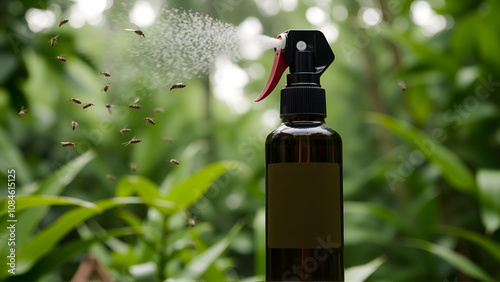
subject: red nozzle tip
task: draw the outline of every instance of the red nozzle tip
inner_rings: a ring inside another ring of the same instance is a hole
[[[282,52],[282,49],[276,49],[276,53],[274,59],[272,70],[269,78],[263,90],[259,96],[254,102],[258,102],[262,100],[268,96],[274,89],[278,83],[284,71],[288,68],[289,64]]]

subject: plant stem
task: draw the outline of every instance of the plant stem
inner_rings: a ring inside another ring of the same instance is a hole
[[[164,215],[162,224],[161,229],[160,245],[158,249],[158,254],[159,258],[157,268],[157,275],[160,281],[162,281],[166,280],[168,276],[167,273],[166,269],[167,259],[167,243],[168,235],[167,224],[168,216]]]

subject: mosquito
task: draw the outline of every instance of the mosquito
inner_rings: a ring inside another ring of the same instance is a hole
[[[137,29],[125,29],[125,31],[128,31],[133,32],[138,35],[141,36],[143,36],[145,39],[145,36],[143,32],[136,24],[132,23]]]

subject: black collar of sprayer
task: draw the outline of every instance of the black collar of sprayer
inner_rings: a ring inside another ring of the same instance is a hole
[[[281,89],[281,94],[280,117],[282,117],[293,115],[314,115],[326,117],[326,104],[325,89],[313,86],[294,86]]]
[[[314,30],[289,30],[283,34],[286,44],[282,52],[289,64],[290,74],[287,75],[287,85],[281,92],[281,116],[301,114],[308,115],[316,115],[326,117],[326,102],[325,91],[320,85],[320,77],[326,69],[333,61],[335,57],[325,37],[320,31]]]

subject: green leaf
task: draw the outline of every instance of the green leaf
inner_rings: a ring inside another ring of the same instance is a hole
[[[65,205],[75,205],[94,210],[99,213],[103,211],[99,207],[91,202],[71,197],[56,196],[40,195],[33,195],[29,196],[24,196],[16,197],[16,213],[26,209],[39,206]],[[0,216],[1,216],[7,213],[7,210],[0,211]],[[3,199],[2,202],[7,202],[7,199]]]
[[[458,227],[442,225],[438,227],[438,231],[442,233],[451,235],[463,238],[472,242],[482,247],[484,251],[488,252],[500,262],[500,244],[478,233],[463,229]]]
[[[93,151],[87,151],[87,152],[79,156],[66,164],[57,170],[48,177],[42,181],[39,188],[34,194],[47,195],[56,195],[60,194],[65,187],[74,180],[74,179],[80,172],[96,155]]]
[[[125,221],[128,225],[129,226],[135,230],[136,229],[140,229],[143,225],[149,226],[147,223],[143,222],[143,220],[139,217],[132,213],[124,209],[120,209],[117,214],[118,217]],[[139,238],[144,241],[144,243],[152,249],[154,249],[156,245],[160,244],[160,240],[156,234],[155,232],[150,232]],[[141,250],[141,246],[136,246],[136,250]],[[144,247],[143,245],[142,248]]]
[[[346,269],[345,274],[345,281],[355,282],[360,281],[360,282],[364,281],[378,269],[385,261],[384,257],[379,257],[363,265],[355,266]]]
[[[87,152],[79,156],[66,164],[53,173],[41,182],[35,194],[42,195],[59,195],[63,190],[95,156],[94,151],[87,151]],[[16,217],[17,221],[22,223],[22,228],[16,229],[16,249],[18,250],[22,248],[25,242],[35,229],[41,219],[46,213],[50,207],[44,206],[39,206],[19,212]],[[0,279],[6,272],[4,264],[0,264]],[[5,248],[1,248],[0,255],[6,255],[7,249]],[[23,273],[19,271],[19,269],[15,269],[17,273]]]
[[[265,219],[265,208],[260,208],[256,213],[253,223],[254,236],[255,240],[254,239],[255,261],[255,275],[261,275],[265,276],[266,254],[266,242]]]
[[[40,258],[52,250],[61,239],[79,224],[93,216],[97,215],[97,211],[86,208],[76,208],[64,214],[54,223],[37,234],[33,239],[26,243],[20,250],[17,255],[18,262],[16,272],[21,274],[25,272]],[[122,197],[118,198],[114,198],[98,201],[95,204],[104,211],[114,207],[129,204],[147,204],[157,208],[165,212],[169,211],[174,212],[174,205],[167,201],[156,199],[152,200],[148,200],[137,197]]]
[[[133,175],[129,175],[121,178],[116,187],[115,195],[118,197],[126,197],[131,195],[136,194],[143,198],[157,199],[161,198],[158,191],[158,186],[153,182],[147,178],[140,176]]]
[[[247,165],[236,161],[222,161],[216,163],[210,164],[199,171],[183,182],[173,188],[169,193],[165,199],[178,205],[182,209],[187,209],[202,197],[213,182],[217,180],[221,175],[228,171],[237,169],[244,172],[248,172],[250,170]],[[217,188],[222,190],[229,180],[225,179]]]
[[[407,106],[410,110],[414,119],[417,124],[424,124],[429,116],[432,112],[434,103],[430,97],[427,90],[425,85],[417,85],[413,86],[406,91],[404,95],[406,99]]]
[[[236,223],[226,236],[221,240],[206,250],[196,257],[187,265],[182,273],[178,277],[182,279],[186,279],[190,280],[199,278],[208,268],[211,265],[216,261],[227,248],[245,224],[242,220]]]
[[[371,203],[361,202],[346,201],[344,204],[344,213],[362,213],[368,215],[374,216],[384,221],[397,228],[402,232],[411,235],[412,231],[406,223],[406,221],[402,219],[393,211],[385,207]]]
[[[439,257],[445,261],[458,270],[474,278],[486,281],[492,281],[496,280],[489,275],[481,268],[472,261],[466,257],[448,248],[423,240],[415,238],[406,238],[405,243],[410,247],[421,249],[431,253]]]
[[[383,126],[397,134],[418,150],[425,155],[428,160],[440,168],[444,178],[451,186],[463,192],[475,195],[476,191],[476,187],[474,177],[472,173],[456,154],[442,145],[440,141],[432,137],[408,123],[402,120],[395,119],[386,115],[377,113],[369,113],[367,117],[367,122]]]
[[[109,230],[104,234],[84,239],[75,240],[60,247],[56,250],[48,254],[41,259],[37,261],[29,271],[21,275],[15,277],[17,281],[34,281],[39,279],[43,276],[58,268],[65,262],[77,255],[89,249],[93,245],[112,237],[119,237],[140,234],[146,234],[150,231],[150,227],[130,228],[121,228]]]
[[[31,171],[27,165],[23,157],[22,153],[17,146],[13,143],[12,138],[9,138],[9,135],[0,126],[0,158],[3,162],[0,162],[0,168],[3,174],[10,169],[15,169],[17,173],[16,174],[16,180],[19,182],[15,185],[26,185],[32,181]]]
[[[488,23],[477,25],[475,32],[477,39],[478,45],[480,53],[480,57],[482,58],[483,62],[490,64],[496,68],[500,67],[500,55],[498,51],[500,48],[500,41],[497,36],[498,31],[497,28]]]
[[[478,29],[477,18],[477,14],[472,13],[468,13],[467,15],[461,17],[460,21],[456,23],[456,28],[454,29],[453,36],[451,41],[451,45],[453,52],[459,58],[463,58],[473,53],[478,43],[471,39],[471,35],[475,34],[476,29]]]
[[[500,226],[500,170],[479,170],[476,176],[480,199],[481,209],[481,220],[486,229],[488,234],[493,234]]]
[[[166,195],[176,184],[189,177],[194,169],[195,162],[189,162],[175,167],[175,170],[173,170],[169,173],[167,175],[160,185],[160,190],[162,195]],[[209,150],[210,146],[210,142],[205,139],[199,139],[190,143],[183,151],[179,159],[182,160],[193,160],[205,151]]]
[[[194,228],[189,228],[189,232],[195,243],[195,247],[197,254],[204,252],[208,249],[208,246],[201,236],[202,233],[211,231],[212,227],[209,225],[202,226],[201,224],[197,224]],[[227,280],[224,272],[214,263],[212,263],[204,272],[201,278],[205,281],[223,281]],[[191,257],[190,261],[193,259]]]

